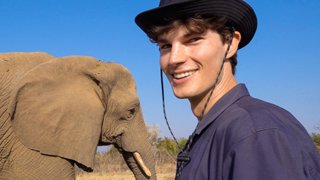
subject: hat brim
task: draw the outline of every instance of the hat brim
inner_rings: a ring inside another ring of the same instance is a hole
[[[136,16],[135,21],[138,26],[148,35],[150,31],[153,26],[159,26],[164,25],[173,20],[178,19],[192,17],[196,15],[200,15],[206,17],[226,17],[228,25],[233,26],[236,30],[240,32],[242,38],[239,45],[239,49],[247,45],[252,39],[256,31],[257,27],[257,19],[255,14],[252,8],[245,2],[241,0],[195,0],[193,1],[188,1],[180,3],[171,4],[166,6],[161,6],[141,13]]]

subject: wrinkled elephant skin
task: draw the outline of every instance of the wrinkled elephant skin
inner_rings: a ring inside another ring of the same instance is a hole
[[[123,155],[129,167],[137,179],[156,179],[153,155],[147,133],[133,77],[127,69],[118,64],[99,61],[92,57],[82,56],[72,56],[57,58],[45,53],[1,53],[0,58],[0,179],[75,179],[74,166],[76,164],[85,170],[92,170],[95,153],[98,145],[105,145],[114,144]]]

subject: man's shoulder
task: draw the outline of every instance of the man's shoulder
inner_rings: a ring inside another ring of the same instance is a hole
[[[273,131],[277,131],[282,134],[286,134],[290,136],[297,136],[294,134],[299,134],[305,136],[307,136],[306,130],[304,128],[300,123],[291,113],[284,109],[276,105],[248,96],[241,99],[233,104],[229,107],[222,113],[220,118],[224,120],[220,124],[217,132],[218,134],[223,133],[228,142],[232,144],[243,140],[251,136],[256,136],[262,132]]]
[[[271,129],[284,127],[283,126],[288,123],[296,123],[296,118],[289,112],[283,108],[271,103],[249,96],[248,96],[241,99],[228,108],[226,114],[234,114],[229,121],[242,123],[243,125],[250,126],[250,128],[256,131],[263,129]]]

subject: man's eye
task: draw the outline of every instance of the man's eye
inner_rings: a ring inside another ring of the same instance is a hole
[[[164,45],[159,45],[159,49],[162,50],[168,49],[172,47],[171,46],[170,44],[162,44]]]
[[[188,43],[191,43],[196,42],[202,39],[201,37],[194,37],[196,38],[192,38],[188,40]]]

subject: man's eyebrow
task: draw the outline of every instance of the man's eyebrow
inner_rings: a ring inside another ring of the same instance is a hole
[[[190,31],[186,32],[183,36],[185,38],[187,38],[193,36],[203,35],[206,33],[204,32],[197,32]]]
[[[188,31],[182,36],[185,38],[195,35],[196,33]]]
[[[162,43],[168,43],[168,42],[167,38],[163,37],[164,36],[159,36],[156,42],[157,44]]]
[[[187,31],[186,33],[182,35],[182,38],[188,38],[193,36],[204,35],[205,33],[206,32],[201,32]],[[169,42],[168,38],[166,38],[167,36],[162,35],[162,36],[160,35],[157,40],[156,42],[157,44],[161,43],[164,44],[162,43],[167,43]]]

